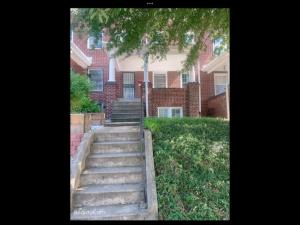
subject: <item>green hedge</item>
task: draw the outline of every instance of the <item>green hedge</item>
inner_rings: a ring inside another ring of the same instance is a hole
[[[145,127],[151,130],[153,137],[153,146],[156,176],[159,212],[159,218],[166,220],[220,220],[229,218],[229,122],[221,119],[207,118],[147,118],[145,121]]]
[[[70,90],[71,106],[71,112],[74,113],[85,113],[100,112],[100,109],[97,103],[91,99],[90,98],[89,94],[91,89],[91,83],[87,77],[88,76],[76,74],[72,70],[70,74],[71,84]]]

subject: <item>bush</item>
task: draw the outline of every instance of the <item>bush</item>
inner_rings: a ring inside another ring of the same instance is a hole
[[[91,84],[87,76],[77,74],[72,71],[70,75],[71,79],[71,86],[70,90],[71,98],[71,112],[74,113],[79,113],[96,112],[100,112],[100,109],[97,103],[91,99],[90,99],[89,95],[91,88]]]
[[[159,213],[159,218],[169,220],[220,220],[229,218],[229,122],[221,119],[209,118],[145,118],[145,127],[151,130],[153,137],[153,149],[155,166]]]

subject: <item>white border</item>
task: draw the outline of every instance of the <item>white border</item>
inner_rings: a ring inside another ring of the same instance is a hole
[[[172,117],[172,109],[180,109],[180,118],[184,117],[183,116],[183,107],[157,107],[157,117],[159,117],[159,112],[160,109],[168,109],[168,118],[174,118],[176,117]],[[164,118],[162,117],[160,117],[160,118]]]
[[[168,88],[168,79],[167,72],[163,71],[165,72],[154,71],[156,72],[153,72],[152,76],[153,88],[156,88],[154,84],[154,76],[157,75],[165,75],[166,81],[166,87],[164,88]]]

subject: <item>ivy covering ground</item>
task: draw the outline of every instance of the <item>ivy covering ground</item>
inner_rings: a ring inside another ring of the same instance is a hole
[[[209,118],[147,118],[145,121],[145,127],[151,130],[153,137],[153,146],[155,166],[159,213],[159,219],[168,220],[225,220],[229,219],[229,136],[229,122],[221,119]]]

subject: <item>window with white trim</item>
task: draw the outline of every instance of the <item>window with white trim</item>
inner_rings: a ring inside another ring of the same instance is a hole
[[[100,33],[98,39],[94,36],[90,36],[90,34],[87,40],[87,48],[90,49],[98,49],[102,48],[103,44],[103,33]]]
[[[154,74],[153,77],[153,88],[167,88],[166,74]]]
[[[189,74],[187,73],[183,73],[181,77],[182,81],[182,87],[184,87],[188,84],[189,80]]]
[[[186,44],[190,44],[189,45],[191,44],[195,44],[195,36],[193,32],[187,32],[185,35],[185,40]]]
[[[182,107],[158,107],[158,117],[166,117],[171,118],[178,117],[182,117],[183,115]]]
[[[88,72],[88,76],[92,84],[92,91],[103,91],[103,69],[89,69]]]
[[[218,95],[225,92],[226,90],[227,79],[227,75],[225,74],[216,74],[215,72],[214,77],[214,81],[215,91],[215,95]]]

